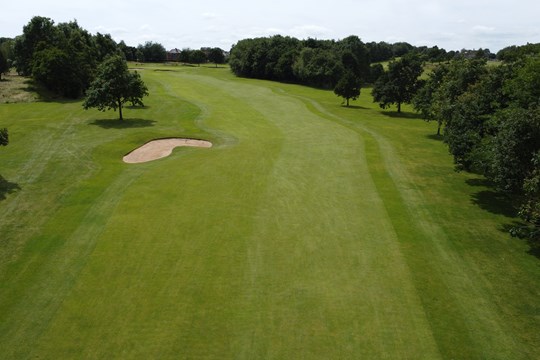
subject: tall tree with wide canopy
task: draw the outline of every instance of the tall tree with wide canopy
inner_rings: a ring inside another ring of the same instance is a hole
[[[355,76],[362,81],[367,81],[370,70],[370,65],[369,52],[365,44],[356,35],[351,35],[339,41],[338,46],[342,54],[342,63],[346,70],[352,71]]]
[[[442,127],[444,123],[444,119],[437,116],[437,108],[434,103],[437,90],[439,89],[445,76],[448,71],[448,67],[444,65],[439,65],[429,74],[427,80],[422,81],[419,89],[412,100],[414,108],[417,111],[421,114],[425,121],[429,122],[435,120],[438,122],[437,135],[440,136]]]
[[[416,56],[408,55],[399,60],[390,62],[388,71],[383,74],[375,83],[372,94],[373,94],[374,102],[378,102],[381,108],[385,109],[391,105],[396,103],[398,113],[400,113],[402,104],[411,102],[419,87],[419,78],[422,73],[423,69],[421,61]]]
[[[96,67],[107,56],[119,53],[117,46],[110,36],[98,34],[94,37],[87,31],[79,26],[76,21],[55,25],[53,21],[47,18],[35,17],[23,29],[23,35],[19,36],[14,43],[13,52],[16,68],[19,73],[26,76],[30,75],[50,90],[66,97],[78,98],[85,92],[93,78]]]
[[[342,78],[338,82],[333,92],[338,96],[343,97],[346,101],[346,106],[349,107],[349,100],[351,99],[355,100],[359,97],[361,89],[361,83],[359,78],[351,71],[346,71]]]
[[[23,27],[23,34],[17,37],[14,45],[16,69],[19,74],[26,76],[32,75],[32,63],[34,52],[49,44],[53,44],[57,36],[57,30],[52,19],[43,17],[37,16],[32,18],[30,22]]]
[[[199,67],[201,63],[205,63],[207,61],[207,57],[205,53],[201,50],[195,50],[191,52],[190,57],[190,62],[198,65]]]
[[[148,95],[148,90],[137,72],[131,73],[129,72],[126,61],[119,54],[108,58],[98,67],[96,77],[87,92],[86,98],[83,104],[84,109],[95,108],[101,111],[119,109],[119,119],[123,120],[122,110],[123,104],[129,101],[134,104],[143,105],[142,98]]]
[[[213,48],[209,51],[208,58],[209,61],[214,63],[217,69],[218,64],[223,64],[225,61],[225,56],[223,50],[217,47]]]
[[[137,49],[142,53],[145,62],[153,62],[160,63],[166,61],[166,51],[165,47],[161,44],[156,42],[148,41],[143,45],[139,45]]]

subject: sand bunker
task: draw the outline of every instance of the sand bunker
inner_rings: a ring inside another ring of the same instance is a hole
[[[194,147],[201,147],[208,148],[212,147],[212,143],[202,140],[175,138],[169,138],[167,139],[160,139],[151,141],[136,149],[123,157],[123,161],[127,163],[142,163],[158,159],[169,156],[174,148],[183,146]]]

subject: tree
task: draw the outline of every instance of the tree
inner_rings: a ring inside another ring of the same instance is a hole
[[[307,47],[302,49],[293,68],[295,76],[304,84],[311,86],[328,89],[335,88],[336,84],[341,78],[344,72],[344,68],[338,54],[334,51],[321,48],[311,48]]]
[[[426,121],[437,120],[438,124],[437,134],[439,135],[444,124],[448,125],[455,116],[456,104],[461,96],[473,85],[486,75],[487,72],[485,60],[468,60],[460,59],[447,64],[437,66],[420,88],[417,93],[413,98],[413,103],[416,110],[420,112]]]
[[[419,77],[423,70],[421,61],[415,56],[405,56],[399,60],[390,62],[388,71],[383,74],[375,83],[372,91],[374,102],[379,102],[380,107],[384,109],[388,107],[392,104],[397,104],[397,111],[401,113],[401,104],[411,102],[419,87]]]
[[[518,235],[526,235],[532,240],[536,242],[540,241],[540,151],[534,155],[532,162],[533,166],[533,170],[527,179],[525,180],[523,188],[525,197],[525,200],[522,205],[519,212],[519,216],[528,223],[531,225],[525,229],[521,228]],[[514,229],[515,232],[518,229]]]
[[[166,61],[166,50],[164,46],[159,43],[149,41],[143,45],[139,45],[137,49],[143,54],[144,61],[149,62],[154,62],[158,63]]]
[[[523,59],[514,64],[515,74],[513,79],[507,82],[504,86],[504,92],[519,106],[523,108],[528,108],[538,106],[540,105],[540,57],[536,56]]]
[[[87,31],[80,27],[76,21],[55,25],[53,21],[47,18],[35,17],[23,29],[23,35],[17,38],[13,47],[13,54],[17,71],[26,76],[31,75],[39,82],[52,91],[67,97],[76,98],[82,95],[88,87],[93,78],[98,64],[107,56],[119,53],[118,47],[109,35],[98,34],[94,37]]]
[[[377,63],[370,66],[369,76],[367,80],[368,83],[373,84],[384,74],[384,69],[382,65],[383,64]]]
[[[533,43],[529,43],[522,46],[510,46],[499,51],[496,56],[498,60],[509,62],[514,62],[520,59],[525,58],[529,56],[536,56],[540,54],[540,43],[531,44]]]
[[[366,46],[357,36],[351,35],[338,42],[337,46],[341,54],[342,63],[345,69],[352,72],[360,81],[367,81],[369,76],[370,68],[369,52]]]
[[[129,72],[126,61],[119,54],[108,58],[98,67],[96,77],[87,92],[86,98],[83,104],[84,109],[97,108],[101,111],[119,109],[119,119],[123,121],[122,108],[123,104],[129,101],[135,104],[143,105],[142,98],[148,95],[148,90],[137,72],[131,73]]]
[[[0,145],[3,146],[7,146],[9,142],[8,134],[8,130],[5,128],[1,129],[0,130]]]
[[[179,58],[179,61],[185,64],[189,63],[192,51],[192,50],[188,48],[185,48],[181,50]]]
[[[392,45],[388,43],[384,42],[374,43],[376,42],[372,42],[365,44],[368,50],[370,55],[370,60],[373,62],[378,62],[387,61],[391,59],[393,55]]]
[[[436,107],[434,103],[435,99],[435,94],[441,85],[445,75],[448,71],[448,66],[440,65],[435,68],[429,75],[427,80],[420,82],[420,87],[416,94],[412,100],[414,108],[417,111],[421,114],[425,121],[429,122],[434,120],[438,121],[437,135],[441,136],[441,129],[444,122],[442,118],[438,118],[436,112]]]
[[[203,63],[207,61],[207,57],[205,53],[201,50],[194,50],[190,55],[190,62],[196,64],[197,64],[200,66],[201,63]]]
[[[11,68],[14,56],[14,43],[15,43],[14,39],[8,38],[1,38],[0,36],[0,52],[2,52],[7,61]]]
[[[93,38],[94,42],[94,47],[97,54],[97,62],[101,62],[109,56],[120,53],[121,50],[116,43],[108,33],[104,35],[98,32]]]
[[[349,100],[351,99],[355,100],[359,97],[361,89],[361,83],[359,79],[355,75],[355,74],[350,71],[346,71],[342,78],[338,82],[333,92],[338,96],[343,97],[346,101],[346,106],[349,107]]]
[[[71,98],[78,98],[82,93],[84,88],[88,86],[89,80],[81,78],[72,56],[69,56],[66,52],[55,47],[51,47],[38,51],[34,53],[34,59],[32,68],[32,72],[34,79],[43,84],[50,90],[63,96]]]
[[[535,155],[540,152],[540,108],[529,109],[513,108],[513,107],[499,113],[496,120],[497,124],[497,132],[490,143],[491,167],[487,175],[501,190],[515,192],[520,192],[526,179],[530,177],[537,165],[534,161]]]
[[[223,50],[219,48],[212,48],[209,53],[208,55],[208,59],[209,61],[214,63],[217,69],[218,64],[223,64],[225,61],[225,56]]]
[[[25,76],[31,75],[33,55],[36,50],[39,50],[42,45],[52,44],[57,35],[57,30],[54,25],[54,21],[49,18],[36,16],[32,18],[30,22],[25,26],[23,28],[23,34],[16,38],[14,46],[16,68],[18,73]]]
[[[137,49],[136,47],[128,46],[122,39],[118,45],[118,49],[124,54],[126,61],[137,61]]]
[[[126,95],[126,99],[130,102],[132,106],[137,106],[144,107],[144,104],[142,100],[143,96],[148,96],[148,90],[146,86],[142,80],[137,72],[129,73],[129,80],[128,91]]]
[[[2,51],[0,51],[0,81],[1,79],[3,74],[7,73],[9,70],[9,65],[7,60]]]

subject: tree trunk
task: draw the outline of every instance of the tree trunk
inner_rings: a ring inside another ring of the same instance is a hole
[[[398,102],[397,105],[397,110],[398,108],[397,112],[400,113],[401,113],[401,102]]]
[[[349,98],[347,98],[346,101],[347,101],[347,105],[345,106],[349,107]]]
[[[122,108],[122,103],[120,99],[118,99],[119,111],[119,118],[122,122],[123,119]]]
[[[441,122],[438,122],[437,136],[438,136],[442,135],[440,134],[441,130]]]

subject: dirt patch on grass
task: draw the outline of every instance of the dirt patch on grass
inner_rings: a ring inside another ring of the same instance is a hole
[[[142,163],[155,160],[169,156],[174,148],[187,146],[188,147],[197,147],[208,148],[212,147],[212,143],[204,140],[179,138],[168,138],[166,139],[159,139],[153,140],[132,151],[123,157],[123,161],[126,163]]]

